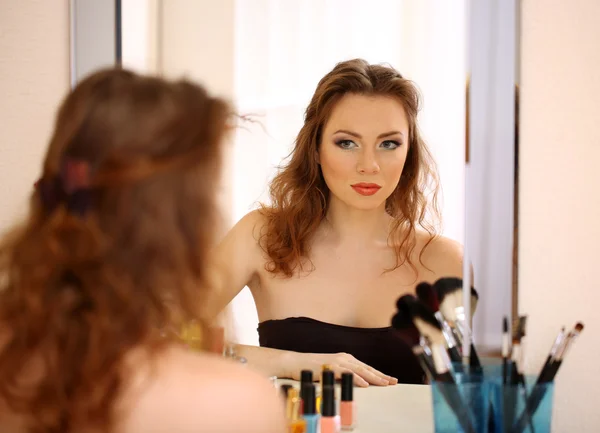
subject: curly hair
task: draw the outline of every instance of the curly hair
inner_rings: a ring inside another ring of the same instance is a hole
[[[65,160],[83,161],[90,169],[90,181],[86,192],[90,208],[82,215],[72,212],[67,200],[49,208],[38,189],[31,194],[29,215],[23,224],[9,232],[0,244],[0,400],[25,421],[30,432],[75,432],[87,427],[110,432],[118,418],[116,401],[125,389],[125,355],[140,347],[153,357],[178,337],[163,334],[160,329],[176,323],[202,322],[201,311],[208,276],[205,266],[217,216],[214,188],[202,187],[220,177],[221,145],[231,112],[228,103],[208,95],[202,87],[186,81],[169,82],[159,78],[145,77],[119,68],[97,72],[80,83],[62,103],[43,165],[42,180],[57,179]]]
[[[381,65],[371,65],[360,58],[339,63],[321,79],[305,113],[304,123],[295,141],[293,150],[287,163],[274,178],[270,185],[271,205],[262,205],[260,211],[266,221],[259,241],[268,258],[266,269],[272,273],[291,277],[299,265],[302,270],[302,260],[310,257],[309,241],[325,217],[328,206],[329,190],[323,177],[317,156],[323,130],[337,101],[346,94],[354,94],[392,97],[401,102],[408,118],[409,130],[409,148],[405,165],[398,185],[386,202],[386,212],[395,219],[390,234],[396,253],[396,265],[391,271],[407,263],[415,270],[411,255],[416,245],[416,229],[419,225],[431,235],[419,255],[419,261],[424,250],[435,237],[439,213],[437,204],[438,180],[436,165],[427,146],[420,136],[417,124],[417,117],[420,102],[418,90],[412,82],[404,78],[393,68]],[[426,200],[431,193],[431,200]]]

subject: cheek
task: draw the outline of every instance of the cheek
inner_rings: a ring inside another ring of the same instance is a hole
[[[402,174],[406,160],[406,154],[402,155],[402,156],[385,160],[382,164],[382,172],[385,176],[388,181],[397,184]]]
[[[390,165],[389,170],[391,175],[398,178],[401,176],[405,162],[405,161],[404,157],[403,159],[395,161],[393,161]]]
[[[323,174],[326,179],[341,180],[348,178],[354,172],[356,164],[351,154],[340,152],[332,152],[331,150],[327,150],[322,152],[320,160]]]

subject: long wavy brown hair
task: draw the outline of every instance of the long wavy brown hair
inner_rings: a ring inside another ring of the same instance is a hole
[[[416,271],[411,255],[417,243],[415,234],[418,226],[424,228],[430,235],[425,247],[435,238],[439,214],[437,203],[438,181],[436,165],[427,146],[420,136],[417,121],[420,99],[416,86],[391,67],[382,65],[372,65],[359,58],[339,63],[321,79],[305,113],[304,124],[297,137],[289,161],[270,183],[271,206],[263,205],[260,210],[266,221],[260,240],[269,260],[265,268],[272,273],[292,276],[299,265],[302,270],[302,260],[310,257],[310,239],[326,216],[328,206],[329,190],[323,177],[317,157],[322,132],[337,101],[346,94],[356,94],[393,97],[402,103],[408,118],[409,128],[409,148],[405,165],[398,185],[386,203],[386,210],[394,219],[390,239],[396,251],[396,269],[406,262]],[[425,248],[418,254],[420,259]]]
[[[50,206],[39,189],[32,194],[28,219],[4,238],[0,246],[0,402],[27,423],[30,432],[78,432],[86,428],[109,432],[118,421],[116,402],[124,390],[125,356],[140,347],[152,356],[177,338],[158,331],[176,320],[186,323],[201,319],[202,289],[207,281],[206,261],[216,221],[214,183],[220,175],[221,145],[231,110],[226,102],[208,95],[204,88],[186,81],[170,82],[118,69],[97,72],[80,83],[67,97],[60,108],[43,165],[41,181],[60,180],[65,161],[76,161],[88,170],[88,187]],[[87,207],[81,210],[81,199]]]

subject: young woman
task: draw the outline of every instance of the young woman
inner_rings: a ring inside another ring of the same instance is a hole
[[[301,369],[320,370],[322,364],[328,364],[338,373],[352,371],[359,386],[422,382],[423,374],[410,349],[417,339],[416,331],[400,334],[389,328],[397,298],[413,291],[419,281],[433,281],[442,276],[462,276],[462,248],[457,243],[437,235],[429,218],[437,215],[435,200],[437,181],[434,163],[417,127],[418,93],[414,85],[390,67],[369,64],[362,60],[351,60],[339,64],[320,81],[305,114],[305,120],[288,163],[272,182],[270,189],[272,204],[246,215],[230,232],[217,249],[215,256],[222,286],[216,308],[223,308],[246,284],[251,289],[258,310],[260,347],[238,346],[237,350],[252,365],[272,375],[298,378]]]
[[[221,146],[231,113],[225,101],[209,96],[204,89],[186,81],[172,82],[139,76],[123,70],[108,70],[94,74],[79,84],[61,105],[40,178],[32,197],[29,218],[4,239],[0,247],[0,421],[3,433],[48,432],[199,432],[242,431],[279,433],[285,431],[281,402],[266,379],[222,358],[185,350],[176,335],[163,332],[175,325],[199,320],[210,277],[205,265],[216,221],[214,185],[220,177]]]

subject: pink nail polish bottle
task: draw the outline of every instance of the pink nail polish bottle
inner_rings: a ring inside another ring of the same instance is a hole
[[[320,433],[340,433],[340,419],[336,412],[335,392],[334,387],[330,385],[325,385],[322,390],[322,410],[320,424]]]
[[[356,410],[354,401],[353,400],[353,390],[354,386],[353,379],[353,373],[342,373],[341,394],[340,410],[341,428],[343,430],[353,430],[355,425]]]

